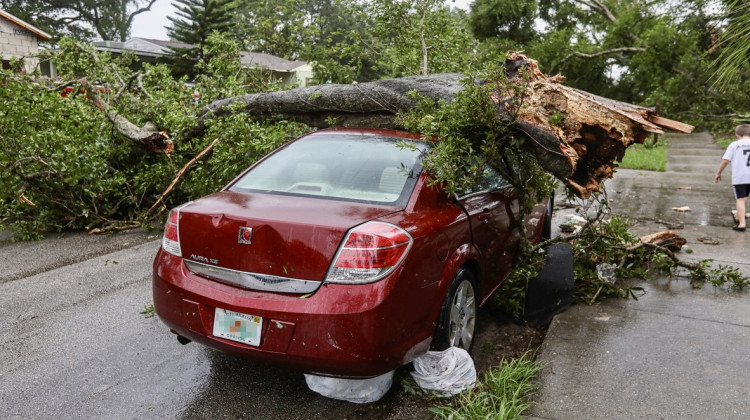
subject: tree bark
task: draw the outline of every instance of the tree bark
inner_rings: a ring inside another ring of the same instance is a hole
[[[540,72],[536,61],[512,51],[503,66],[510,82],[526,84],[522,98],[496,98],[500,111],[498,117],[507,120],[512,116],[514,133],[528,139],[528,148],[537,158],[543,168],[566,184],[577,196],[588,197],[592,192],[599,191],[602,181],[612,177],[617,161],[621,160],[627,147],[634,143],[642,143],[650,133],[662,134],[664,128],[689,133],[694,127],[661,117],[652,109],[604,98],[563,85],[561,76],[548,77]],[[336,126],[348,126],[401,129],[396,118],[398,112],[409,111],[418,101],[410,92],[416,92],[435,101],[451,101],[465,83],[493,83],[489,81],[473,80],[462,74],[431,74],[347,85],[331,84],[312,86],[277,92],[251,94],[215,101],[204,109],[197,124],[187,136],[195,136],[204,131],[207,120],[237,112],[239,108],[255,121],[272,121],[293,120],[318,128],[328,127],[335,121]],[[523,101],[521,108],[508,109],[507,104]]]
[[[324,84],[282,91],[250,94],[214,101],[203,110],[198,123],[190,133],[195,134],[202,132],[207,120],[236,112],[237,103],[242,104],[242,109],[254,121],[274,121],[293,120],[318,128],[328,128],[333,118],[337,126],[385,128],[403,128],[396,125],[395,117],[399,111],[406,111],[415,106],[418,100],[409,95],[409,91],[417,91],[420,95],[436,100],[450,101],[461,89],[462,85],[461,81],[468,78],[461,74],[435,74],[423,76],[414,76],[356,84]]]
[[[85,90],[93,105],[105,114],[118,132],[129,139],[135,141],[143,148],[155,153],[160,153],[171,154],[174,149],[174,145],[166,132],[152,131],[145,127],[139,127],[134,124],[128,119],[110,107],[110,105],[100,97],[95,86],[91,85],[85,78],[78,81]]]

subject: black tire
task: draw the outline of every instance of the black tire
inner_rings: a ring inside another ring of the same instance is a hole
[[[558,243],[549,247],[546,262],[537,276],[529,281],[526,294],[524,318],[531,325],[548,325],[554,316],[564,310],[572,304],[575,292],[574,281],[574,271],[573,254],[571,246],[566,243]]]
[[[541,236],[542,240],[547,240],[551,238],[552,230],[552,222],[554,203],[554,191],[549,198],[546,208],[546,212],[545,219]]]
[[[475,277],[469,269],[461,268],[455,275],[442,307],[439,319],[431,345],[431,350],[442,351],[452,346],[461,347],[469,352],[473,341],[478,309]]]

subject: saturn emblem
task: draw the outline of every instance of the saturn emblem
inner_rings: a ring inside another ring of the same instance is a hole
[[[252,242],[252,228],[248,227],[240,227],[239,230],[238,239],[238,243],[243,244],[251,244]]]

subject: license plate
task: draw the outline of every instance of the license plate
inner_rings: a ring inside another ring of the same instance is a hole
[[[216,307],[215,312],[213,331],[213,335],[219,337],[234,341],[241,342],[253,346],[258,346],[260,341],[262,322],[262,317],[227,310]]]

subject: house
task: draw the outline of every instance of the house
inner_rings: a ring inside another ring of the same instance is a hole
[[[240,52],[241,63],[247,68],[260,68],[268,70],[271,74],[273,81],[278,81],[281,85],[299,87],[308,85],[313,78],[312,66],[305,61],[291,61],[268,54],[244,51]],[[131,51],[136,54],[140,61],[152,63],[164,62],[166,58],[173,54],[173,48],[191,48],[195,45],[178,42],[141,38],[135,37],[124,42],[108,41],[101,41],[94,44],[98,50],[111,52],[113,54],[120,54],[125,51]]]
[[[50,40],[52,36],[14,16],[0,9],[0,58],[3,70],[9,68],[11,58],[24,58],[24,68],[27,73],[32,73],[39,63],[37,57],[39,50],[38,43]]]

